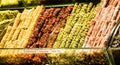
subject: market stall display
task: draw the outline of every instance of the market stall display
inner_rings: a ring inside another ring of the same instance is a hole
[[[99,1],[93,0],[79,0],[81,1],[75,0],[52,0],[54,1],[46,0],[12,0],[14,1],[6,0],[0,0],[0,10],[1,10],[5,7],[9,7],[13,6],[13,10],[0,11],[0,41],[1,39],[0,46],[0,65],[12,65],[10,64],[17,65],[116,65],[114,64],[119,65],[119,49],[118,49],[120,45],[119,34],[120,33],[119,28],[120,25],[118,24],[120,19],[120,1],[118,0],[97,0]],[[36,5],[41,4],[42,1],[53,4],[54,5],[56,1],[56,4],[70,2],[74,3],[74,7],[73,5],[65,5],[65,6],[61,4],[59,8],[59,6],[51,6],[49,7],[45,5],[41,5],[33,7],[34,6],[31,5]],[[14,8],[14,6],[19,8],[19,7],[23,6],[23,9],[18,10]],[[32,6],[32,7],[24,9],[27,6]],[[108,47],[107,45],[109,45],[109,49]],[[28,49],[28,51],[24,50]]]
[[[77,3],[75,4],[72,12],[71,15],[69,16],[69,18],[67,18],[66,24],[61,29],[58,27],[58,30],[57,29],[55,33],[53,33],[53,38],[50,41],[52,41],[52,43],[50,42],[50,44],[48,44],[48,47],[51,47],[51,48],[81,48],[85,38],[89,29],[91,23],[91,20],[95,17],[95,15],[97,12],[98,9],[98,10],[101,4],[101,3],[97,5],[94,5],[94,3],[89,3],[89,4],[86,4],[86,3],[80,3],[79,4]],[[70,65],[74,65],[75,64],[75,65],[80,65],[81,64],[81,65],[107,65],[108,63],[107,63],[107,59],[104,58],[103,60],[103,58],[105,55],[104,55],[104,52],[101,51],[97,49],[90,49],[88,50],[88,49],[80,49],[80,51],[77,51],[77,49],[71,50],[71,49],[69,51],[66,49],[66,50],[63,50],[63,53],[50,53],[50,54],[48,54],[48,56],[50,58],[52,65],[69,65],[70,64]],[[56,37],[54,37],[54,34],[55,34],[55,36],[57,36],[57,38]],[[88,51],[92,51],[92,52],[88,52]],[[101,60],[99,60],[100,58],[102,58]],[[53,38],[56,38],[56,40],[54,39]],[[54,40],[53,42],[52,40]],[[98,59],[99,61],[97,61]],[[100,64],[103,63],[103,64]],[[57,34],[56,33],[57,32]],[[57,35],[58,34],[58,36]],[[52,45],[50,46],[50,45]],[[93,50],[95,50],[93,51]],[[72,59],[70,60],[70,59]],[[59,33],[58,33],[59,32]],[[49,43],[49,42],[48,42]],[[52,46],[53,45],[53,46]],[[91,61],[90,61],[91,60]],[[88,61],[89,61],[89,62]]]
[[[45,47],[50,34],[58,24],[64,20],[66,18],[67,18],[72,10],[72,6],[65,7],[61,8],[51,8],[47,9],[42,5],[40,6],[38,6],[35,10],[34,8],[30,9],[25,9],[22,13],[18,13],[18,14],[15,19],[15,21],[13,25],[14,26],[9,26],[7,29],[7,31],[4,36],[0,44],[0,47],[3,48],[27,48],[25,47],[30,48],[38,48]],[[9,58],[9,56],[11,57],[12,55],[9,54],[13,54],[15,53],[15,57],[14,56],[12,58],[14,59],[20,56],[20,61],[19,59],[20,62],[22,58],[21,56],[23,56],[23,59],[29,60],[27,61],[31,60],[31,62],[35,61],[37,63],[42,63],[46,60],[43,60],[46,58],[45,54],[24,54],[26,55],[19,54],[19,50],[15,51],[14,50],[12,51],[6,50],[2,49],[4,50],[0,50],[0,56],[4,56]],[[8,60],[12,62],[13,64],[12,59],[11,59]],[[43,43],[39,44],[37,43],[41,42]],[[45,41],[41,39],[43,39],[44,37]],[[17,63],[21,64],[22,63],[16,62]],[[19,56],[16,56],[17,53]],[[47,35],[47,39],[46,37]],[[41,46],[42,45],[44,46]]]

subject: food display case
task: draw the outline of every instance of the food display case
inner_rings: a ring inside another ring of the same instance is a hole
[[[14,1],[8,0],[0,0],[0,65],[119,65],[119,54],[120,38],[119,40],[120,15],[120,1],[118,0],[12,0]]]

